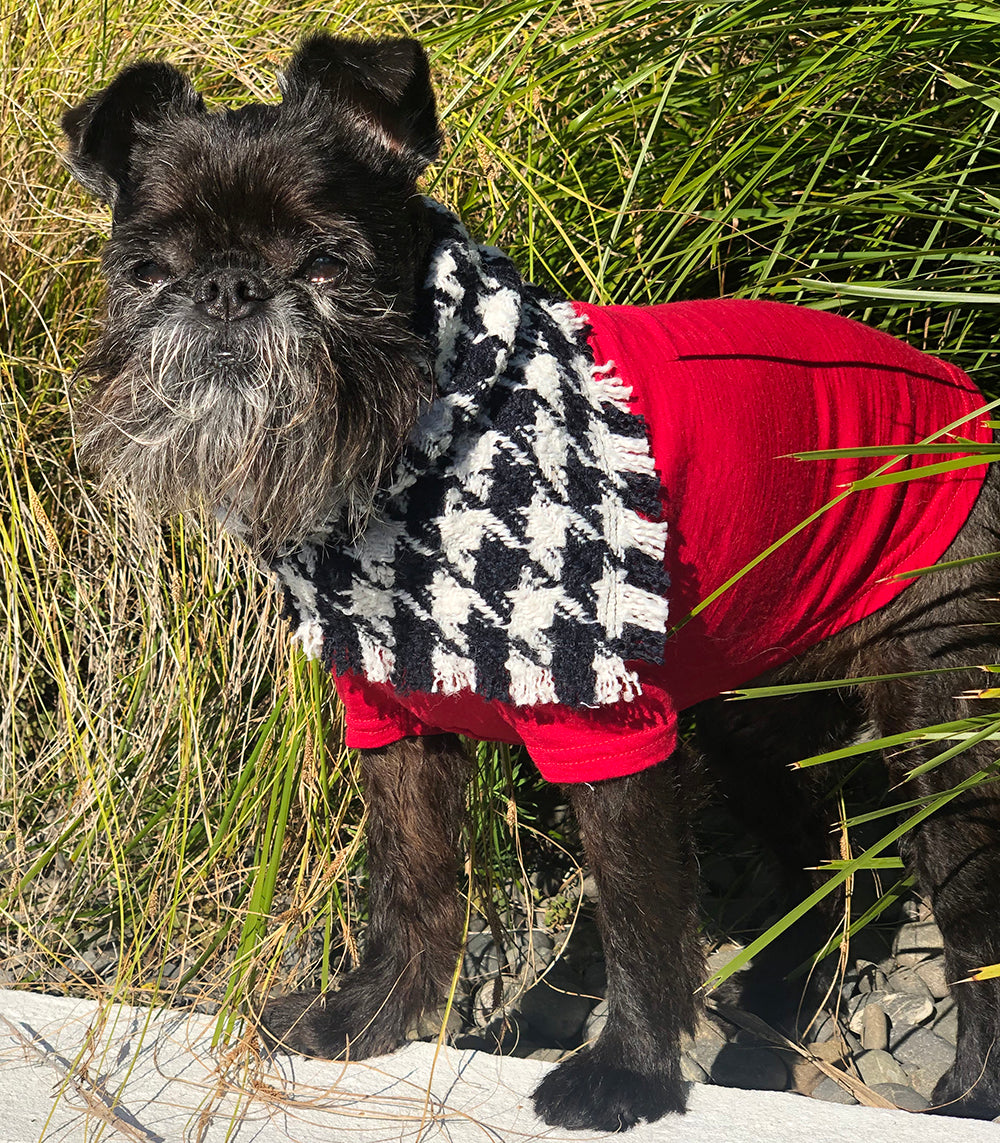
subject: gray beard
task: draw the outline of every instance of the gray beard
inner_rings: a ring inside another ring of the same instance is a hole
[[[217,518],[265,559],[295,546],[338,519],[353,532],[362,529],[383,476],[415,418],[419,393],[427,389],[409,338],[389,346],[372,396],[347,395],[348,386],[324,338],[304,335],[292,314],[280,313],[284,306],[248,331],[197,327],[185,311],[166,316],[145,335],[146,345],[129,354],[125,368],[98,384],[81,409],[79,439],[82,459],[100,473],[102,488],[124,488],[156,514],[203,509]]]

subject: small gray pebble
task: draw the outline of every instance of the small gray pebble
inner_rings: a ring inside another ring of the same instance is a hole
[[[946,998],[943,1002],[937,1006],[937,1015],[932,1025],[933,1032],[953,1045],[957,1044],[958,1020],[957,1006],[952,998]]]
[[[902,1066],[886,1051],[873,1050],[860,1053],[854,1060],[863,1081],[870,1087],[886,1083],[896,1083],[904,1086],[908,1086],[908,1077]]]
[[[872,1085],[872,1089],[888,1099],[898,1107],[905,1110],[917,1112],[925,1110],[929,1107],[929,1101],[911,1087],[903,1084],[889,1082]]]
[[[681,1055],[680,1068],[682,1078],[687,1082],[702,1083],[710,1083],[709,1075],[701,1065],[694,1059],[687,1055]]]
[[[489,932],[482,932],[471,935],[467,942],[463,971],[467,977],[472,978],[494,975],[498,972],[501,963],[500,954]],[[502,962],[506,968],[506,956]]]
[[[711,1073],[716,1060],[726,1045],[725,1037],[721,1033],[706,1022],[702,1022],[696,1030],[695,1037],[688,1052],[706,1072]]]
[[[879,992],[878,994],[873,993],[857,994],[849,999],[845,1010],[841,1007],[842,1016],[852,1032],[860,1036],[864,1010],[869,1004],[878,1004],[884,993]]]
[[[555,956],[552,938],[547,933],[537,930],[533,930],[530,935],[530,943],[519,951],[518,964],[514,966],[515,970],[527,967],[536,976],[541,974],[551,963]]]
[[[562,1050],[555,1048],[540,1048],[533,1052],[528,1058],[550,1062],[557,1062],[561,1060],[565,1054]]]
[[[849,1006],[850,1016],[849,1025],[852,1032],[859,1035],[862,1027],[864,1008],[870,1003],[876,1003],[883,1009],[893,1027],[923,1024],[934,1016],[934,1006],[929,996],[918,997],[906,994],[876,990],[870,993],[858,996],[851,1000]]]
[[[536,956],[548,955],[550,960],[554,944],[553,939],[549,934],[542,930],[536,928],[531,930],[531,947]]]
[[[856,980],[855,992],[859,994],[866,994],[875,991],[885,991],[887,986],[887,979],[886,975],[877,964],[867,961],[859,961],[854,976]]]
[[[811,1098],[834,1103],[854,1105],[858,1102],[851,1094],[835,1081],[829,1077],[825,1077],[811,1092]]]
[[[439,1036],[445,1013],[444,1006],[432,1012],[424,1013],[407,1033],[407,1039],[412,1040],[435,1039]],[[451,1037],[457,1036],[463,1031],[464,1023],[460,1012],[453,1006],[448,1013],[446,1029],[446,1036]]]
[[[716,1058],[710,1073],[712,1082],[727,1087],[756,1090],[784,1091],[789,1082],[789,1072],[782,1058],[775,1052],[767,1048],[726,1045]]]
[[[925,1023],[933,1018],[935,1010],[933,1002],[929,994],[920,996],[904,993],[888,993],[881,1003],[893,1027],[904,1025],[917,1025]]]
[[[96,949],[92,949],[87,952],[85,959],[89,962],[91,972],[95,975],[99,976],[115,966],[117,962],[117,958],[115,953],[108,951],[101,951]],[[166,979],[166,971],[164,975]]]
[[[860,1032],[862,1047],[867,1050],[886,1050],[889,1045],[889,1020],[884,1010],[878,1003],[870,1003],[863,1008]]]
[[[905,994],[932,999],[932,993],[919,973],[914,968],[899,968],[889,976],[887,984],[887,991]]]
[[[895,1050],[895,1056],[904,1066],[908,1074],[910,1084],[921,1096],[930,1099],[938,1081],[954,1062],[955,1054],[954,1046],[928,1029],[918,1028],[910,1030],[912,1035],[901,1041]]]
[[[934,1031],[925,1027],[910,1027],[898,1032],[894,1031],[890,1038],[890,1044],[894,1057],[905,1067],[940,1068],[939,1074],[943,1074],[955,1059],[955,1047]]]
[[[835,1033],[838,1024],[831,1013],[821,1013],[809,1029],[806,1038],[809,1043],[816,1043],[831,1039]]]
[[[899,967],[911,967],[938,954],[943,946],[943,939],[939,927],[932,921],[909,922],[900,927],[893,943],[893,952]]]
[[[917,965],[914,971],[924,982],[934,999],[939,1000],[949,995],[949,990],[945,970],[945,965],[943,957],[935,957]]]
[[[498,1002],[497,1002],[496,977],[489,979],[474,990],[472,1001],[472,1019],[480,1027],[487,1025],[497,1012],[506,1010],[518,997],[523,989],[521,979],[504,976]]]
[[[930,908],[920,897],[912,897],[902,902],[901,911],[904,917],[909,921],[923,921],[930,920],[932,916]]]
[[[828,1063],[834,1064],[846,1057],[854,1054],[854,1049],[844,1043],[843,1035],[834,1035],[825,1040],[809,1043],[809,1049],[815,1057]]]
[[[608,1000],[601,1000],[590,1012],[584,1026],[583,1038],[588,1041],[595,1039],[603,1030],[608,1018]]]
[[[936,1069],[914,1068],[908,1068],[909,1082],[912,1088],[929,1101],[933,1100],[933,1094],[937,1084],[947,1068],[940,1071]]]

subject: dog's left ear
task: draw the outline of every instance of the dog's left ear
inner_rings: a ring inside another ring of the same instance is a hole
[[[421,43],[411,38],[354,39],[318,34],[302,42],[282,76],[283,102],[303,102],[312,91],[321,90],[330,100],[335,110],[350,113],[414,180],[438,154],[441,142],[428,60]]]
[[[133,149],[143,130],[153,127],[171,114],[204,114],[204,103],[190,82],[177,68],[165,63],[142,61],[126,68],[104,89],[63,114],[62,125],[68,141],[66,161],[78,181],[114,208],[130,186]]]

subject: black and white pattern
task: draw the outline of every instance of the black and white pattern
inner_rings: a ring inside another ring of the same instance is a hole
[[[631,699],[642,691],[630,661],[662,662],[667,610],[659,488],[643,422],[628,411],[630,391],[614,374],[611,362],[595,367],[585,325],[571,306],[524,282],[509,259],[497,249],[475,244],[452,213],[432,203],[436,241],[415,319],[431,350],[437,395],[416,426],[373,517],[358,538],[332,525],[328,532],[277,563],[304,648],[338,672],[352,671],[403,693],[466,691],[519,706],[550,703],[587,708]]]

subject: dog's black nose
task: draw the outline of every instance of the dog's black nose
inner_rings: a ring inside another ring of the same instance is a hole
[[[214,318],[229,321],[244,319],[255,313],[263,302],[272,296],[272,292],[260,276],[248,270],[227,268],[218,270],[195,286],[194,301],[198,307]]]

